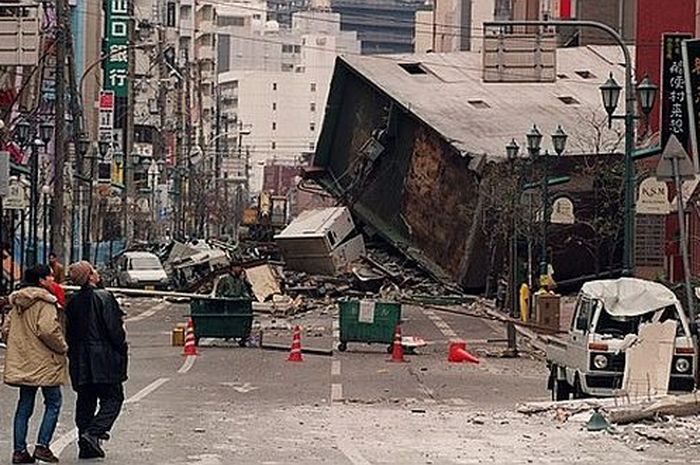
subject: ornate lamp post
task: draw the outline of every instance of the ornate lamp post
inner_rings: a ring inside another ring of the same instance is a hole
[[[30,215],[28,240],[27,247],[27,259],[29,267],[37,264],[38,260],[38,239],[39,183],[38,179],[39,175],[39,147],[46,147],[52,138],[53,132],[53,124],[46,122],[41,122],[37,125],[34,115],[29,115],[28,119],[24,119],[16,124],[15,129],[15,137],[19,144],[24,147],[31,146],[30,163],[30,200],[29,215]]]

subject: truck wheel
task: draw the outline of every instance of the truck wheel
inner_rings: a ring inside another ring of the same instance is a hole
[[[556,367],[553,367],[551,377],[552,375],[552,400],[555,401],[569,400],[571,392],[571,388],[567,381],[558,379],[557,375],[557,371]]]

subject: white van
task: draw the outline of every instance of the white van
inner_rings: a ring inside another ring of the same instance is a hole
[[[148,252],[132,251],[134,252],[126,252],[119,257],[116,262],[117,270],[117,284],[119,287],[134,288],[140,288],[149,290],[160,289],[167,289],[169,284],[169,279],[159,259],[155,254]]]
[[[690,323],[679,301],[673,292],[661,284],[634,278],[621,278],[617,280],[590,281],[584,284],[579,294],[567,340],[551,339],[547,347],[547,362],[550,369],[548,384],[553,400],[567,400],[571,394],[575,399],[587,396],[613,396],[622,386],[625,370],[627,341],[633,341],[642,323],[662,323],[668,320],[675,320],[677,324],[668,390],[674,392],[692,392],[695,388],[697,353],[696,343]]]

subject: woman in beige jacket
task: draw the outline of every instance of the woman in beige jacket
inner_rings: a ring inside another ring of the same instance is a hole
[[[12,459],[12,463],[33,463],[36,459],[53,463],[58,462],[58,458],[54,456],[49,447],[58,419],[62,402],[61,386],[67,382],[67,365],[66,356],[67,348],[61,316],[56,305],[56,298],[48,290],[53,282],[52,270],[47,266],[39,265],[25,271],[25,287],[10,296],[11,309],[2,328],[3,338],[7,344],[4,373],[4,383],[19,388],[19,399],[14,419],[14,449]],[[33,455],[28,454],[26,442],[28,423],[34,409],[36,394],[41,387],[45,405],[44,415],[39,430],[37,443]]]

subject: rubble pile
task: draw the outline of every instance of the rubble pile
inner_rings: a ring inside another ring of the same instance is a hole
[[[634,400],[623,398],[586,399],[554,402],[533,402],[520,405],[517,410],[520,414],[550,418],[556,424],[569,426],[588,431],[604,431],[638,451],[643,451],[652,443],[667,445],[679,445],[700,449],[700,400],[694,392],[690,394],[661,396]],[[595,429],[590,427],[593,417],[602,414],[604,428]]]
[[[308,309],[309,305],[315,308],[323,308],[334,305],[333,299],[342,298],[365,298],[376,299],[409,300],[416,298],[441,297],[450,296],[456,298],[463,297],[463,294],[456,292],[454,288],[436,281],[410,261],[385,245],[380,243],[368,244],[367,253],[361,260],[352,264],[349,271],[335,276],[319,275],[281,268],[282,288],[285,294],[291,298],[304,297],[305,303],[301,309]]]

